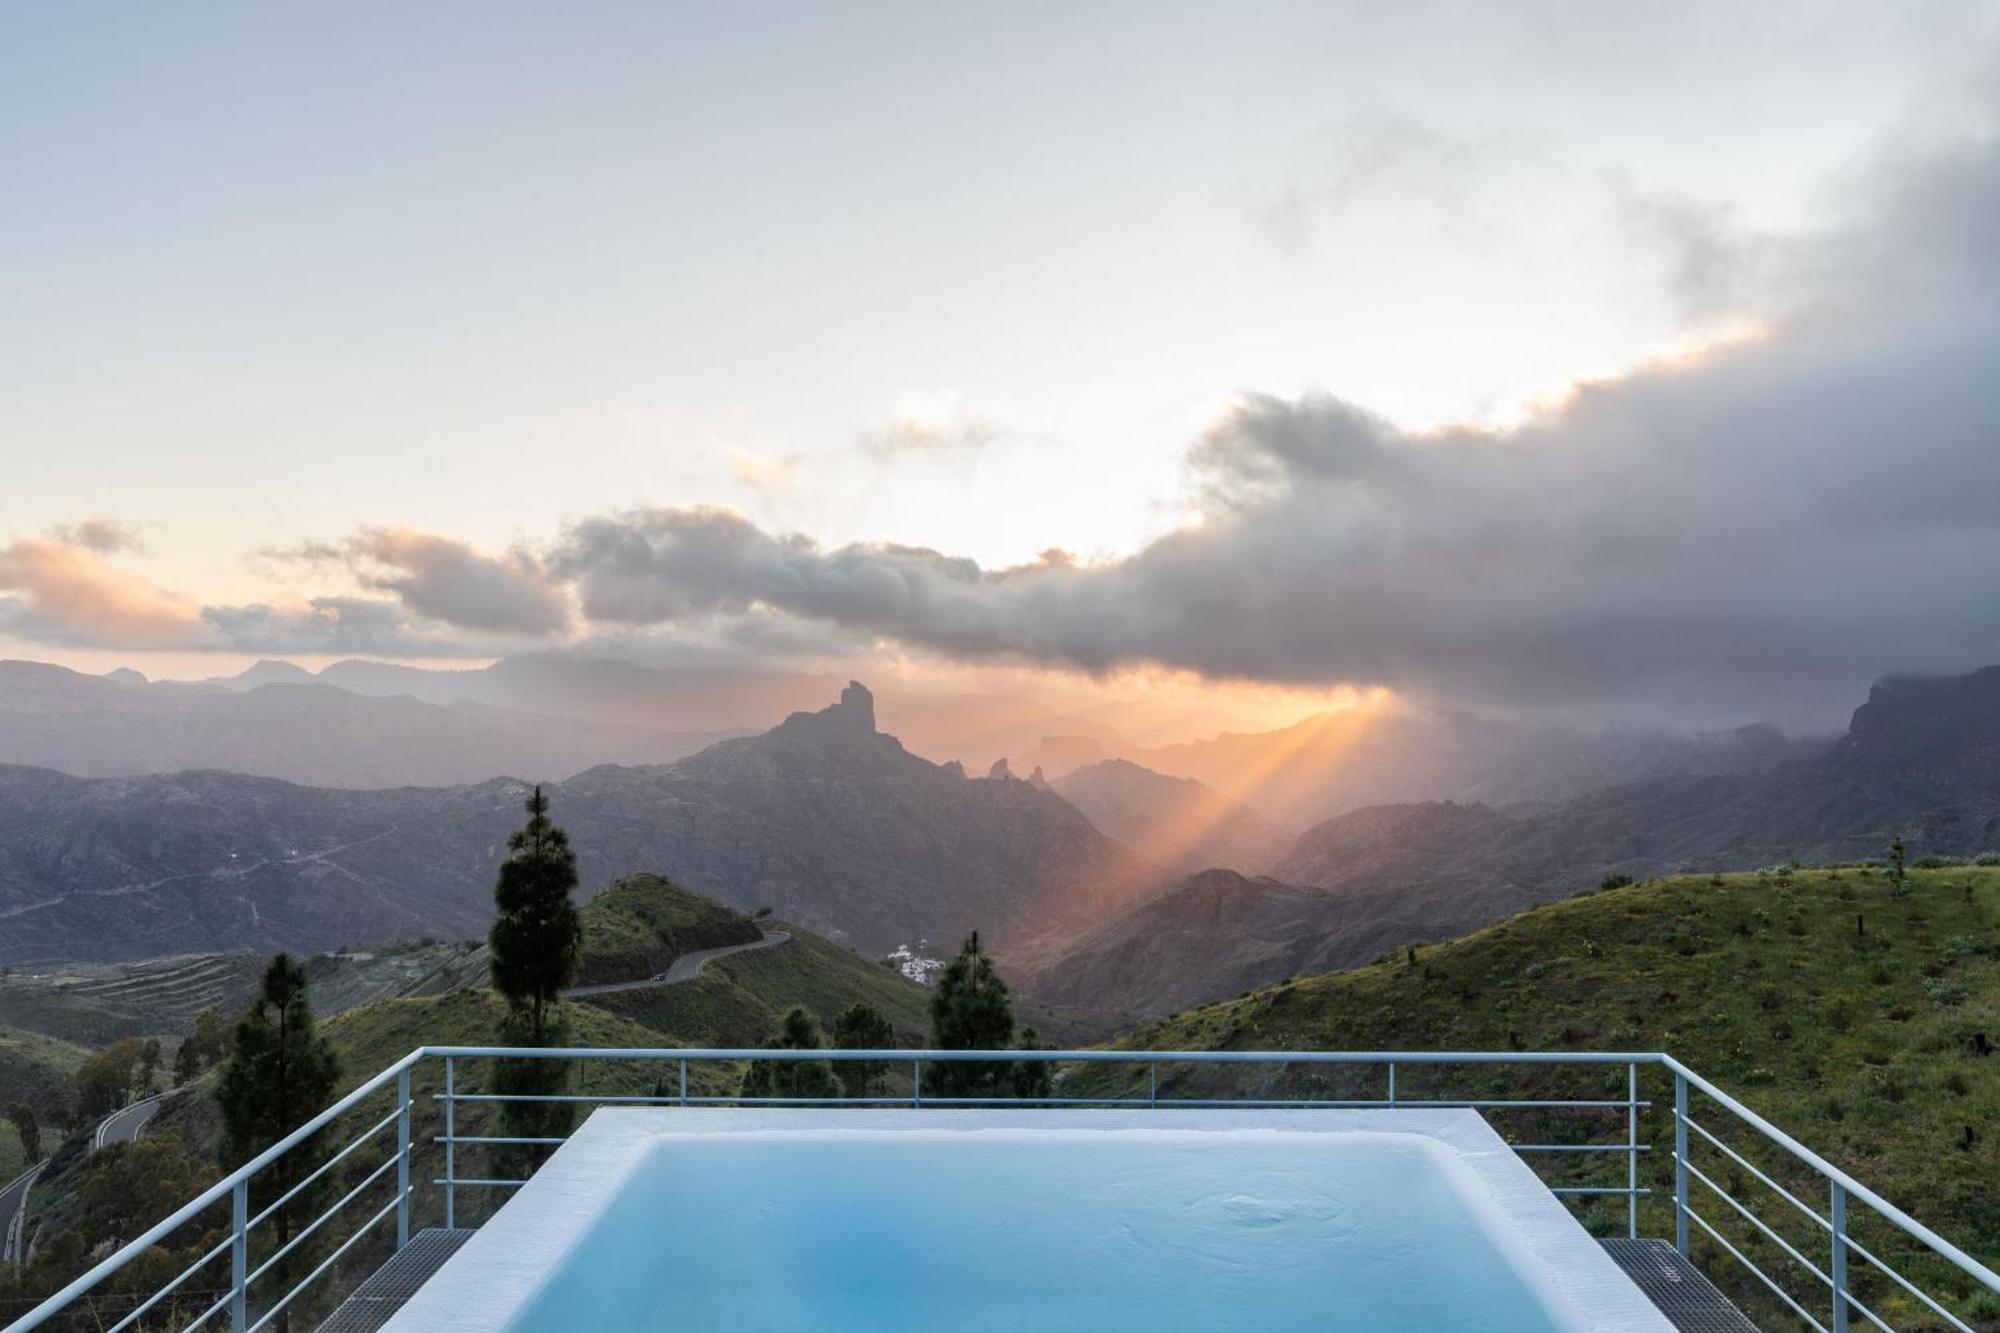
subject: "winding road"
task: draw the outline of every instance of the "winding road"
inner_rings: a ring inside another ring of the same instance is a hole
[[[17,1264],[28,1191],[47,1165],[46,1159],[29,1168],[0,1191],[0,1261]]]
[[[787,942],[791,937],[787,931],[769,931],[755,942],[687,952],[676,958],[665,973],[641,980],[576,987],[561,992],[564,997],[584,997],[633,990],[655,985],[674,984],[691,980],[698,976],[709,962],[736,954],[773,947]]]
[[[114,1112],[98,1125],[93,1135],[92,1152],[111,1143],[133,1142],[158,1112],[161,1099],[159,1094]]]
[[[22,1233],[25,1221],[28,1193],[48,1164],[45,1160],[27,1169],[0,1191],[0,1262],[19,1264],[24,1258]],[[98,1124],[92,1134],[91,1151],[96,1151],[108,1144],[134,1142],[158,1111],[162,1097],[157,1095],[115,1111]]]

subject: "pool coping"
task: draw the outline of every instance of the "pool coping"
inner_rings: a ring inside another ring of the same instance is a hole
[[[1476,1177],[1492,1207],[1508,1225],[1510,1247],[1535,1261],[1521,1276],[1546,1295],[1570,1328],[1606,1333],[1670,1333],[1673,1325],[1482,1117],[1472,1110],[1431,1108],[1251,1110],[1019,1108],[995,1109],[600,1108],[383,1327],[385,1333],[494,1333],[520,1314],[584,1237],[621,1180],[661,1138],[776,1133],[834,1138],[887,1131],[926,1134],[1134,1130],[1173,1133],[1390,1133],[1425,1138]]]

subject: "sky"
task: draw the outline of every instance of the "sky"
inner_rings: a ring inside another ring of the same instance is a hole
[[[0,12],[0,653],[196,676],[263,656],[470,661],[547,647],[746,668],[894,660],[922,675],[993,669],[1105,680],[1152,672],[1226,691],[1386,689],[1463,706],[1708,725],[1760,719],[1823,726],[1887,670],[1960,670],[2000,659],[2000,441],[1995,438],[2000,3],[963,4],[128,6],[29,1]]]

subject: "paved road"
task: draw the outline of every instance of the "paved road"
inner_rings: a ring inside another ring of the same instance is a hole
[[[28,1192],[47,1164],[45,1160],[26,1171],[0,1191],[0,1262],[18,1263],[22,1258],[22,1237]],[[96,1151],[107,1144],[134,1141],[159,1110],[160,1097],[156,1096],[116,1111],[104,1119],[93,1132],[91,1150]]]
[[[772,930],[755,942],[689,952],[676,958],[665,973],[643,980],[578,987],[561,992],[566,997],[581,997],[633,990],[649,986],[680,983],[697,977],[709,962],[735,954],[777,946],[790,940],[789,932]]]
[[[93,1135],[92,1152],[108,1144],[134,1141],[159,1110],[160,1097],[156,1095],[115,1112],[98,1125]]]
[[[25,1205],[29,1189],[46,1166],[46,1160],[30,1168],[0,1191],[0,1261],[12,1263],[18,1262],[22,1229],[26,1212]]]

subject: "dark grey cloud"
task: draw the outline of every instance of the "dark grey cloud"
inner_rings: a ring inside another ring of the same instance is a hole
[[[1474,704],[1825,724],[1886,669],[1957,669],[2000,659],[2000,256],[2000,147],[1988,138],[1918,164],[1882,168],[1880,192],[1829,234],[1756,256],[1769,336],[1582,389],[1560,412],[1517,431],[1408,435],[1333,397],[1246,398],[1193,448],[1189,464],[1206,523],[1160,539],[1123,561],[1081,565],[1058,558],[996,571],[936,551],[872,544],[827,548],[720,511],[643,509],[577,523],[550,556],[551,573],[573,581],[590,620],[625,625],[687,624],[756,607],[954,655],[1101,670],[1149,662],[1260,681],[1377,683]],[[1722,231],[1694,219],[1707,273],[1730,271]]]
[[[519,644],[471,637],[447,625],[415,621],[399,603],[385,599],[324,595],[298,605],[207,606],[199,613],[205,632],[203,646],[232,652],[271,655],[358,655],[392,657],[493,657]]]
[[[458,539],[402,528],[372,526],[337,544],[307,543],[293,550],[264,552],[266,558],[345,565],[366,590],[390,593],[418,617],[477,632],[532,637],[559,635],[570,627],[570,613],[564,590],[547,576],[536,556],[520,548],[498,557],[484,554]]]

